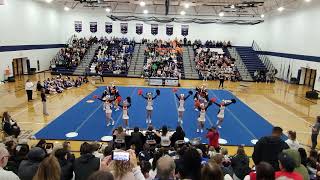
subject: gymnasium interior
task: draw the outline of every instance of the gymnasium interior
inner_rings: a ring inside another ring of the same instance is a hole
[[[316,180],[320,178],[320,156],[318,136],[320,128],[320,50],[319,46],[320,0],[0,0],[0,116],[2,120],[0,131],[0,180],[18,179],[25,180],[113,180],[148,180],[189,179],[194,180],[247,179],[309,179]]]

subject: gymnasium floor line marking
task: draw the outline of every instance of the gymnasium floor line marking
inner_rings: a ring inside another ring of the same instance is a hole
[[[119,121],[122,115],[122,113],[120,113],[120,114],[115,122],[114,126],[112,127],[115,129],[116,129],[115,126],[118,125],[118,121]],[[129,97],[132,98],[132,97],[135,92],[137,88],[138,87],[135,87]],[[129,124],[130,126],[129,122],[130,122],[128,119],[128,127],[130,127]],[[112,135],[112,131],[113,132],[112,130],[109,134],[110,135]]]
[[[288,113],[293,115],[294,116],[298,119],[300,119],[306,123],[310,126],[311,124],[311,126],[314,125],[304,119],[298,116],[292,112],[288,110],[282,106],[281,106],[278,104],[277,104],[265,97],[262,98],[264,98],[272,104],[279,107]]]
[[[257,139],[257,137],[245,126],[239,118],[235,116],[233,112],[231,110],[230,111],[228,107],[225,107],[225,108],[234,118],[250,135],[255,139]],[[216,94],[212,91],[211,91],[214,96],[217,100],[219,99]],[[211,92],[209,91],[208,91],[209,93]],[[231,94],[234,96],[232,93]]]

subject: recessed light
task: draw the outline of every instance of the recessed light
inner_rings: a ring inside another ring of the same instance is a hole
[[[105,10],[106,12],[110,12],[112,10],[110,8],[106,8]]]
[[[184,6],[185,8],[189,8],[190,6],[190,4],[189,3],[185,3]]]
[[[284,9],[284,7],[280,7],[279,6],[278,11],[282,12]]]
[[[231,5],[231,8],[234,9],[235,7],[235,5]]]
[[[65,11],[69,11],[71,9],[69,7],[65,6],[64,9]]]
[[[141,1],[140,4],[141,7],[143,7],[147,4],[143,1]]]
[[[266,16],[263,14],[261,14],[261,18],[264,18]]]
[[[180,13],[181,15],[185,15],[187,13],[185,11],[181,11]]]
[[[46,0],[47,3],[50,3],[54,0]]]
[[[311,0],[304,0],[307,2],[311,2]]]
[[[221,17],[225,16],[224,15],[224,12],[220,12],[219,15]]]
[[[148,10],[144,10],[143,12],[144,14],[148,14]]]

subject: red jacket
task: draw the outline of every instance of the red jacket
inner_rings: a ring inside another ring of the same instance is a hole
[[[214,148],[218,148],[219,146],[219,138],[220,136],[218,131],[212,132],[213,131],[209,131],[206,136],[208,138],[209,142],[209,146],[213,146]]]
[[[290,172],[281,171],[277,171],[275,175],[276,178],[283,177],[283,176],[291,179],[298,180],[303,180],[303,178],[299,173],[295,172],[290,173]]]

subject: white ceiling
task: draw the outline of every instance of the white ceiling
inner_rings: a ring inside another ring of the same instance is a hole
[[[187,16],[218,16],[219,12],[224,12],[224,17],[247,17],[260,18],[260,14],[270,14],[276,12],[278,7],[283,6],[287,8],[293,9],[300,5],[305,0],[169,0],[169,16],[180,15],[180,11],[185,11]],[[149,14],[158,15],[165,15],[166,8],[165,3],[166,0],[144,0],[146,4],[143,8],[139,4],[142,0],[53,0],[52,3],[57,4],[63,6],[67,6],[73,9],[92,9],[96,10],[110,8],[111,10],[111,14],[125,14],[136,15],[143,14],[143,10],[148,9]],[[185,8],[184,6],[187,2],[190,6],[189,8]],[[235,6],[235,8],[231,8],[231,4]],[[39,0],[42,1],[47,1],[45,0]]]

